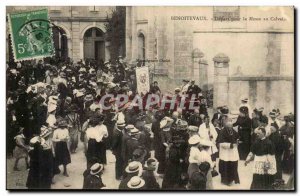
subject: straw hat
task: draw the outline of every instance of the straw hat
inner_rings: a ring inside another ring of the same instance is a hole
[[[41,132],[40,137],[44,138],[50,135],[51,135],[52,131],[49,131],[51,130],[47,128],[45,129]]]
[[[160,128],[170,128],[170,126],[171,126],[173,121],[172,120],[172,119],[168,117],[164,117],[160,122]]]
[[[125,170],[127,173],[134,173],[140,171],[142,166],[140,162],[136,161],[133,161],[129,163]]]
[[[90,174],[95,175],[99,173],[103,170],[104,166],[102,164],[96,163],[95,164],[91,166],[90,170]]]
[[[134,178],[133,176],[127,184],[128,187],[132,189],[138,189],[144,186],[145,185],[145,181],[141,178],[137,176],[134,176]]]
[[[125,121],[124,119],[118,119],[117,124],[118,127],[125,127],[126,126]]]
[[[188,126],[188,130],[192,132],[198,132],[198,127],[196,126]]]
[[[134,127],[133,129],[130,129],[130,133],[131,135],[135,135],[139,133],[139,130],[138,129]]]

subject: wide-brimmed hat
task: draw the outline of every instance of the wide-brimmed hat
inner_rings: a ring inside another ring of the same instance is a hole
[[[200,143],[200,139],[201,140],[199,136],[197,135],[193,135],[193,136],[189,138],[188,142],[190,145],[194,145]]]
[[[77,91],[75,95],[77,96],[75,97],[80,97],[84,96],[84,93],[80,91]]]
[[[93,101],[94,99],[92,95],[90,94],[89,94],[85,96],[84,101]]]
[[[244,98],[240,100],[243,102],[248,102],[249,101],[248,98]]]
[[[138,189],[144,186],[145,185],[145,181],[141,178],[138,176],[134,176],[134,178],[133,176],[127,184],[127,186],[131,189]]]
[[[276,117],[276,113],[272,111],[272,112],[269,113],[269,116],[272,117]]]
[[[139,133],[140,132],[139,129],[138,129],[134,127],[133,129],[130,129],[130,133],[131,135],[135,135]]]
[[[49,129],[47,128],[45,129],[41,132],[40,137],[44,138],[52,134],[52,131]]]
[[[191,126],[193,125],[189,126],[188,127],[188,131],[194,132],[198,132],[199,128],[196,126]]]
[[[90,174],[95,175],[99,173],[103,170],[104,166],[102,164],[96,163],[95,164],[91,166],[90,170]]]
[[[138,172],[140,171],[142,166],[140,162],[137,161],[133,161],[129,163],[125,170],[127,173],[133,173]]]
[[[188,128],[188,124],[187,121],[179,119],[177,122],[177,129],[180,130],[186,130]]]
[[[176,92],[180,92],[181,91],[180,88],[175,88],[174,91]]]
[[[130,130],[135,128],[134,125],[130,124],[129,124],[124,128]]]
[[[276,117],[280,116],[280,114],[281,114],[279,109],[273,109],[272,112],[274,112]]]
[[[265,107],[260,107],[256,110],[259,112],[263,112],[264,108]]]
[[[118,119],[117,124],[118,127],[125,127],[126,126],[125,121],[124,119]]]
[[[160,128],[164,129],[165,128],[170,128],[172,124],[172,122],[173,122],[171,118],[167,117],[164,117],[160,122]]]
[[[82,67],[79,69],[79,72],[86,72],[86,68]]]
[[[60,72],[60,77],[62,78],[66,78],[66,73],[64,72]]]

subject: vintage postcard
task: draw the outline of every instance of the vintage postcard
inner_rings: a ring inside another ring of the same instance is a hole
[[[173,191],[177,190],[194,191],[230,190],[295,191],[295,85],[294,6],[288,6],[145,6],[6,6],[6,189],[11,190],[44,190],[61,189],[65,190],[132,191],[138,190]]]

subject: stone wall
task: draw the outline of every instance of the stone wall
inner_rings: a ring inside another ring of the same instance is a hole
[[[269,112],[275,108],[279,108],[282,114],[287,114],[290,112],[294,112],[294,81],[293,77],[269,76],[262,77],[248,76],[241,77],[229,77],[228,105],[230,109],[237,111],[239,108],[241,98],[249,98],[249,103],[252,108],[258,107],[264,107],[265,114]]]

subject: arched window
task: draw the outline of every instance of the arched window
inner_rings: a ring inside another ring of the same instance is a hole
[[[145,60],[145,37],[143,33],[139,33],[138,38],[138,58],[141,60]]]
[[[85,31],[84,38],[84,59],[103,60],[104,62],[105,58],[105,52],[104,35],[103,30],[102,32],[99,28],[93,27]]]
[[[66,59],[68,56],[68,42],[66,32],[61,28],[57,26],[53,26],[55,27],[52,27],[53,38],[54,42],[55,52],[56,57],[58,57],[62,59]]]

